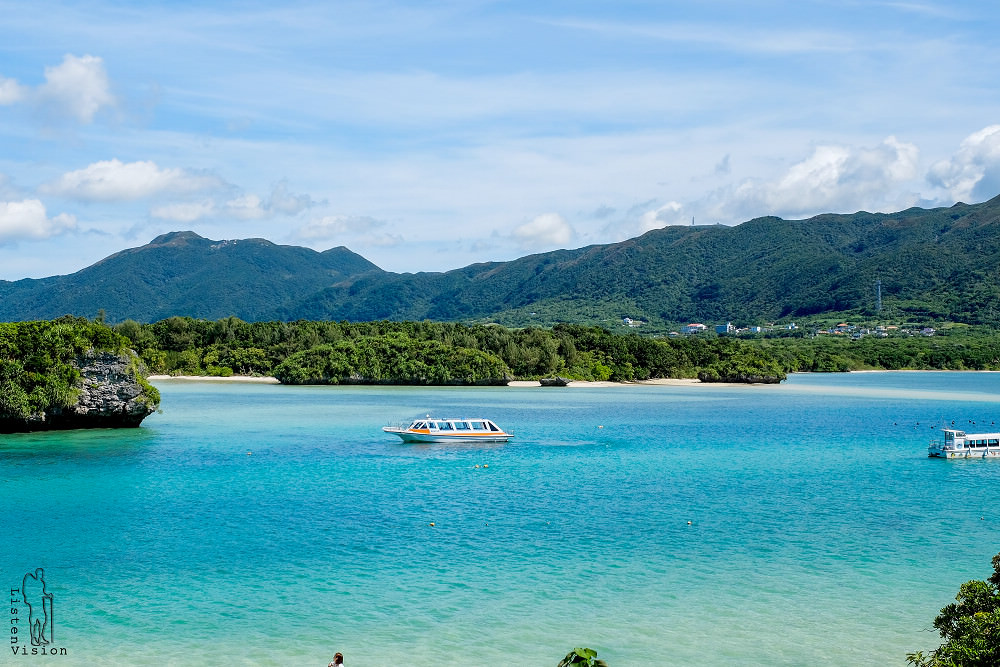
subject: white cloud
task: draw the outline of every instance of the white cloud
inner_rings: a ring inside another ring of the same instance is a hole
[[[387,222],[368,216],[330,215],[315,219],[295,230],[291,235],[291,239],[316,247],[323,246],[328,247],[333,244],[347,245],[347,243],[367,247],[396,247],[405,242],[402,236],[384,231]]]
[[[225,203],[225,213],[229,216],[244,220],[260,219],[266,217],[268,213],[261,199],[257,195],[251,194],[245,194],[237,197]]]
[[[809,157],[791,166],[783,175],[773,181],[746,180],[734,188],[712,193],[705,207],[711,218],[738,222],[758,215],[771,214],[789,217],[806,216],[829,211],[882,210],[900,205],[911,205],[913,200],[901,202],[900,197],[907,199],[909,195],[898,195],[900,185],[916,177],[919,153],[915,145],[897,140],[893,135],[871,149],[832,145],[817,146]]]
[[[36,240],[45,239],[75,229],[77,224],[74,216],[66,214],[60,214],[52,218],[48,217],[45,207],[42,202],[36,199],[0,203],[0,243],[21,240]]]
[[[655,209],[642,214],[639,223],[639,232],[640,234],[672,224],[677,224],[679,220],[679,213],[682,209],[682,205],[676,201],[672,201]]]
[[[110,84],[102,58],[88,55],[78,57],[68,53],[60,65],[45,68],[45,83],[38,88],[38,96],[41,101],[57,105],[63,113],[77,119],[83,123],[90,123],[101,108],[115,105],[116,101],[110,90]]]
[[[302,240],[321,241],[330,241],[346,236],[356,236],[370,234],[376,230],[383,227],[386,223],[368,216],[331,215],[319,218],[297,229],[294,236]]]
[[[39,190],[44,194],[51,194],[88,201],[127,201],[153,196],[164,192],[187,193],[223,186],[221,180],[215,177],[195,174],[177,168],[161,168],[151,161],[124,163],[116,159],[92,163],[83,169],[66,173],[55,182],[42,186]]]
[[[965,138],[960,145],[958,152],[948,160],[939,161],[932,166],[928,174],[928,181],[932,184],[946,189],[954,201],[973,203],[978,199],[990,198],[1000,192],[1000,125],[991,125]]]
[[[574,235],[572,227],[562,216],[556,213],[547,213],[538,216],[526,223],[516,228],[513,232],[513,236],[522,248],[529,249],[544,248],[554,246],[562,246],[568,244]]]
[[[0,76],[0,105],[12,105],[24,99],[26,92],[24,87],[19,84],[15,79],[8,79]]]
[[[286,184],[283,180],[273,188],[270,197],[266,200],[253,193],[240,194],[219,205],[214,200],[184,201],[152,207],[150,215],[155,218],[184,222],[192,222],[210,216],[215,216],[221,219],[252,220],[259,220],[273,217],[280,214],[292,216],[316,204],[309,195],[298,195],[290,193]],[[206,186],[217,184],[222,185],[221,181],[208,180]]]
[[[217,211],[213,201],[208,200],[200,202],[182,202],[155,207],[151,209],[150,215],[155,218],[180,222],[193,222],[211,215]]]
[[[245,220],[266,218],[281,214],[293,216],[316,204],[309,195],[297,195],[289,192],[287,182],[281,181],[272,188],[272,192],[267,200],[263,200],[255,194],[247,194],[241,195],[225,203],[224,213],[232,217]]]
[[[287,181],[282,180],[273,187],[267,207],[270,212],[275,213],[282,213],[288,215],[295,215],[315,205],[315,203],[309,195],[297,195],[289,192]]]

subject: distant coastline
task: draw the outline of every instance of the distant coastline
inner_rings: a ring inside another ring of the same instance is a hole
[[[649,385],[678,386],[709,385],[720,386],[746,386],[740,383],[704,383],[695,378],[663,378],[629,382],[595,381],[583,381],[573,380],[568,383],[567,388],[580,388]],[[172,381],[195,382],[199,381],[210,382],[225,382],[271,384],[281,384],[277,378],[266,376],[239,376],[235,375],[224,377],[217,376],[167,375],[150,375],[147,379],[152,382]],[[519,380],[509,382],[507,387],[541,387],[540,381],[534,380]]]
[[[218,376],[182,375],[149,375],[146,380],[153,382],[156,381],[188,381],[223,382],[235,382],[269,384],[280,384],[279,380],[273,377],[265,376],[239,376],[235,375],[226,377]]]

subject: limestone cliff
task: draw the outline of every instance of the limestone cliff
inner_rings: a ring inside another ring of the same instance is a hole
[[[121,353],[97,352],[90,350],[77,356],[73,364],[79,371],[79,379],[74,383],[72,393],[76,400],[63,407],[55,407],[23,417],[0,413],[0,432],[15,432],[81,428],[138,427],[142,420],[158,408],[159,392],[146,382],[140,371],[140,364],[134,352],[128,350]]]

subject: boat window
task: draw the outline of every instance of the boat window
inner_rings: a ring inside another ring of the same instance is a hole
[[[1000,445],[1000,440],[996,439],[989,439],[988,444],[990,446],[996,446]]]
[[[481,421],[474,421],[470,423],[472,430],[486,430],[485,424]]]
[[[442,430],[452,430],[452,425],[448,422],[438,422],[437,424],[439,429]]]
[[[492,422],[487,422],[488,426],[489,426],[489,430],[497,432],[500,432],[500,429]]]
[[[426,423],[421,421],[422,422],[415,422],[412,428],[417,429],[423,429],[427,428],[427,424]]]
[[[456,430],[469,430],[469,426],[467,422],[461,421],[457,421],[455,422],[454,422]]]

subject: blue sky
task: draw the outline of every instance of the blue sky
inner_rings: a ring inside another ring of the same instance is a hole
[[[984,201],[1000,193],[1000,7],[993,2],[929,1],[484,2],[4,2],[0,2],[0,280],[71,273],[123,248],[139,246],[166,231],[192,230],[210,239],[256,238],[322,249],[343,245],[391,271],[436,271],[556,249],[619,241],[668,224],[735,224],[765,214],[797,219],[824,212],[886,211]]]

